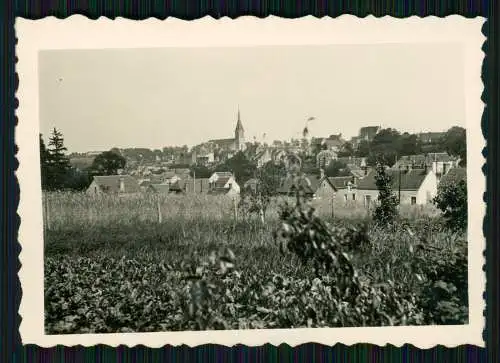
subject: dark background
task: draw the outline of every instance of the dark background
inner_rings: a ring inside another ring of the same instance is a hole
[[[381,361],[412,362],[428,361],[439,362],[498,362],[499,337],[498,260],[499,225],[497,196],[499,192],[498,168],[500,161],[498,153],[499,129],[499,68],[498,53],[499,43],[498,16],[500,11],[497,0],[436,0],[432,1],[372,0],[298,1],[285,0],[251,1],[180,0],[160,1],[111,1],[1,0],[0,5],[0,38],[2,42],[0,50],[1,71],[0,76],[0,165],[3,171],[0,181],[0,197],[3,207],[0,211],[0,219],[2,226],[0,272],[0,283],[2,294],[0,302],[0,354],[0,362],[103,362],[112,361],[139,362],[178,361],[230,362],[237,361],[251,362],[262,361],[283,362],[294,361],[317,362],[356,361],[377,362]],[[482,16],[489,18],[482,30],[488,38],[483,46],[486,56],[482,68],[485,88],[482,99],[487,104],[482,120],[482,129],[488,146],[483,152],[488,161],[483,167],[487,180],[487,191],[484,199],[488,206],[484,229],[487,240],[487,261],[486,328],[484,333],[487,349],[470,346],[448,348],[440,346],[424,351],[408,345],[399,348],[390,345],[382,347],[359,343],[350,347],[339,344],[331,347],[312,343],[294,347],[283,344],[279,346],[266,345],[258,347],[235,346],[231,347],[208,345],[191,348],[186,346],[152,349],[142,346],[113,348],[108,346],[40,348],[32,345],[22,346],[18,329],[21,319],[17,313],[22,293],[18,276],[20,247],[17,241],[17,233],[20,220],[16,213],[19,196],[19,189],[14,173],[17,167],[14,139],[17,78],[15,74],[15,43],[14,20],[16,16],[33,19],[49,16],[64,18],[74,14],[81,14],[93,19],[103,16],[113,19],[118,16],[133,19],[176,17],[189,20],[209,15],[216,18],[227,16],[234,18],[245,15],[264,17],[271,15],[293,18],[309,15],[335,17],[343,14],[405,17],[434,15],[441,17],[458,14],[468,17]]]

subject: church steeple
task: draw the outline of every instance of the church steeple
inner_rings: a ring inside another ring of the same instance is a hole
[[[245,146],[244,129],[241,121],[240,110],[239,105],[238,107],[237,120],[237,124],[235,130],[235,146],[237,150],[243,150]]]

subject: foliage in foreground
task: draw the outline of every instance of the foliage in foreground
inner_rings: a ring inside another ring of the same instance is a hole
[[[329,223],[317,218],[308,205],[291,204],[282,209],[281,217],[285,234],[278,234],[284,243],[282,254],[270,235],[272,226],[227,220],[209,221],[182,219],[160,224],[147,222],[98,229],[54,230],[46,234],[45,287],[46,331],[53,334],[64,333],[227,329],[444,324],[462,324],[467,322],[467,243],[464,235],[442,230],[434,220],[414,221],[398,224],[391,232],[376,226],[356,225],[346,220],[335,220]]]

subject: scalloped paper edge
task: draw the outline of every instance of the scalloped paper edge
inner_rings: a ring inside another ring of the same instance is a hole
[[[423,349],[428,349],[438,345],[452,347],[467,344],[485,347],[483,338],[485,302],[483,298],[486,283],[484,250],[486,243],[482,228],[486,209],[483,200],[486,189],[486,180],[481,168],[486,162],[481,152],[487,147],[481,129],[481,118],[485,108],[481,98],[484,86],[481,77],[481,68],[484,58],[482,47],[487,40],[480,30],[486,19],[480,17],[470,18],[454,15],[443,18],[434,16],[422,18],[415,16],[403,19],[386,16],[378,18],[371,16],[360,18],[350,15],[343,15],[336,18],[307,16],[295,19],[288,19],[271,16],[264,18],[246,16],[233,19],[226,17],[217,20],[209,16],[191,21],[170,18],[159,20],[155,18],[139,21],[120,18],[113,20],[103,17],[93,20],[80,15],[73,15],[65,19],[49,17],[38,20],[16,19],[17,59],[16,72],[20,80],[16,95],[19,105],[16,114],[19,120],[16,130],[17,158],[20,164],[16,173],[20,188],[18,214],[20,218],[19,241],[22,248],[19,258],[21,267],[18,274],[23,292],[19,310],[22,320],[19,328],[23,344],[35,344],[41,347],[63,346],[91,346],[99,344],[131,347],[141,345],[154,348],[168,345],[175,346],[186,345],[191,347],[206,344],[259,346],[264,344],[296,346],[313,342],[331,346],[336,344],[351,345],[359,343],[399,346],[407,344]],[[435,326],[244,330],[222,331],[54,335],[44,335],[43,282],[43,234],[38,141],[39,123],[38,106],[37,51],[44,49],[83,49],[158,47],[293,45],[358,44],[389,43],[457,42],[464,44],[466,108],[468,152],[469,228],[469,324],[458,326]]]

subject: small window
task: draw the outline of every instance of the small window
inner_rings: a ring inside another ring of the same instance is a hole
[[[356,196],[353,192],[352,196],[352,200],[355,201],[356,200]]]
[[[344,196],[345,201],[347,202],[348,198],[348,196],[346,193]]]
[[[371,202],[371,195],[366,195],[365,198],[365,202],[367,206],[369,206]]]
[[[416,203],[416,198],[417,197],[413,196],[411,198],[411,205],[415,205]]]

